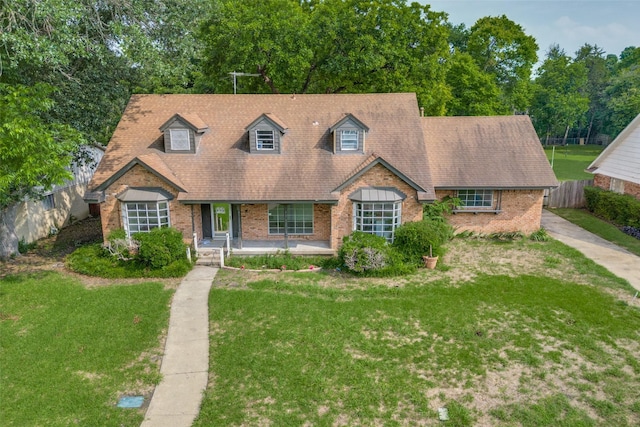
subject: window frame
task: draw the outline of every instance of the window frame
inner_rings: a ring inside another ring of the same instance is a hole
[[[136,201],[121,202],[121,209],[122,213],[123,227],[128,237],[138,232],[149,232],[155,228],[165,228],[171,226],[170,216],[169,201],[155,201],[157,202],[144,201],[134,202]],[[130,213],[136,213],[136,216],[131,216]],[[151,206],[155,206],[155,209],[150,209]]]
[[[285,226],[287,235],[310,235],[314,234],[314,205],[311,203],[302,203],[298,204],[279,204],[273,208],[268,209],[268,235],[285,235]]]
[[[353,231],[359,231],[384,237],[389,243],[393,243],[395,236],[395,230],[402,224],[402,201],[391,202],[385,201],[353,201]]]
[[[359,131],[356,129],[344,129],[339,131],[340,133],[340,151],[357,151],[359,147]],[[345,146],[345,141],[347,141],[352,145],[355,141],[355,146],[351,147],[349,146]],[[349,138],[345,139],[345,135],[349,135]]]
[[[189,129],[177,128],[175,129],[169,129],[170,143],[170,147],[171,151],[191,151],[191,137]],[[182,139],[174,138],[178,134],[186,134],[186,141]],[[173,145],[179,141],[182,145],[182,146]],[[184,145],[185,141],[186,143],[186,148]]]
[[[255,129],[256,146],[256,150],[263,151],[271,151],[275,150],[275,144],[276,142],[275,137],[275,133],[273,129]],[[265,142],[270,141],[270,148],[265,146]],[[266,133],[270,133],[270,138],[266,137]],[[260,135],[261,132],[264,135]]]
[[[42,206],[45,211],[50,211],[55,209],[56,208],[55,197],[53,193],[49,193],[44,196],[41,201]]]
[[[461,189],[456,191],[456,197],[461,201],[460,206],[456,209],[463,210],[490,210],[494,208],[495,196],[495,191],[491,189],[474,189]]]

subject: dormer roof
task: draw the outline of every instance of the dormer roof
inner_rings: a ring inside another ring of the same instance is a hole
[[[268,121],[276,129],[283,134],[287,133],[288,129],[289,129],[287,125],[274,114],[272,113],[264,113],[257,118],[247,126],[246,126],[245,130],[249,130],[264,120]]]
[[[194,113],[176,113],[169,119],[163,124],[158,128],[163,132],[171,126],[175,121],[179,121],[192,130],[197,133],[201,134],[206,132],[210,127],[200,118],[198,114]]]
[[[370,128],[366,125],[360,120],[352,114],[350,113],[345,113],[344,117],[343,117],[336,123],[330,128],[330,132],[333,132],[340,127],[346,123],[350,121],[352,122],[362,129],[366,132],[368,132]]]

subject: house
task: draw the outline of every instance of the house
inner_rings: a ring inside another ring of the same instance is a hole
[[[529,233],[539,229],[544,189],[557,185],[528,116],[448,118],[421,118],[415,94],[394,94],[286,95],[135,95],[131,99],[90,184],[90,201],[100,203],[104,239],[115,229],[124,228],[128,234],[169,225],[181,230],[186,242],[206,242],[228,233],[236,251],[255,245],[295,248],[312,247],[333,251],[339,248],[343,237],[355,230],[378,234],[392,241],[396,227],[404,222],[421,220],[423,205],[450,194],[462,198],[463,204],[451,218],[456,227],[480,232],[519,231]]]
[[[29,243],[45,237],[68,225],[74,221],[84,219],[90,215],[90,206],[83,200],[89,182],[100,161],[104,154],[104,147],[97,145],[87,145],[82,147],[84,161],[73,163],[69,168],[73,175],[72,179],[66,181],[62,184],[54,186],[39,200],[28,199],[18,204],[16,213],[15,232],[19,239]]]
[[[618,193],[631,195],[640,200],[640,113],[591,164],[586,170],[594,174],[594,185],[605,190],[610,190]]]

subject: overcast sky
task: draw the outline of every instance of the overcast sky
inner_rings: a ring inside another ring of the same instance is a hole
[[[585,43],[597,45],[607,53],[619,56],[624,48],[630,46],[640,47],[640,0],[485,0],[443,0],[439,1],[419,0],[420,3],[431,5],[432,10],[446,12],[449,16],[449,22],[456,24],[464,23],[469,29],[480,17],[506,15],[509,19],[522,26],[526,34],[535,38],[540,49],[538,53],[541,62],[551,44],[559,44],[571,57]]]

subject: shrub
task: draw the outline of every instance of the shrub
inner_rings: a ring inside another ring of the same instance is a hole
[[[614,223],[619,226],[630,226],[635,227],[640,226],[640,201],[629,195],[624,195],[610,191],[606,191],[596,187],[585,187],[584,193],[586,201],[587,209],[597,216]]]
[[[349,271],[358,274],[373,276],[388,276],[404,274],[412,271],[412,267],[404,264],[401,256],[392,246],[388,244],[385,238],[371,234],[358,231],[356,231],[344,238],[342,247],[339,252],[339,259]]]
[[[636,238],[636,239],[640,239],[640,228],[636,227],[628,226],[624,226],[623,228],[622,226],[622,231],[626,234]]]
[[[540,228],[540,229],[530,235],[529,238],[530,240],[540,242],[544,242],[549,241],[550,237],[547,232],[544,228]]]
[[[36,248],[37,247],[37,243],[35,242],[27,243],[24,237],[23,237],[19,240],[18,245],[18,252],[21,254],[25,254],[29,251]]]
[[[183,241],[181,232],[172,227],[167,228],[154,228],[148,233],[137,233],[132,236],[134,240],[139,241],[139,249],[135,259],[141,263],[154,269],[162,268],[167,266],[173,262],[186,258],[186,246]]]
[[[443,222],[447,221],[445,215],[450,214],[454,208],[461,206],[461,200],[458,198],[454,198],[449,196],[445,196],[441,201],[436,200],[431,203],[424,205],[423,210],[423,219]]]
[[[444,244],[453,237],[453,229],[450,225],[443,221],[428,219],[416,222],[406,222],[396,229],[393,246],[399,251],[407,262],[419,264],[423,255],[428,255],[431,251],[434,256],[443,256],[445,251]]]

